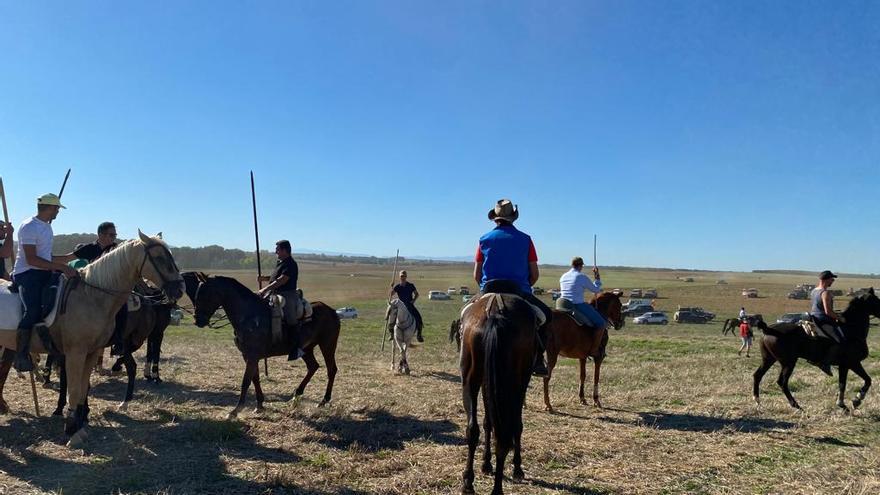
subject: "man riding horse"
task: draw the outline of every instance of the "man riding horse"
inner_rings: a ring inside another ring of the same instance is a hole
[[[415,285],[407,281],[407,270],[400,270],[399,277],[400,282],[392,287],[391,294],[396,294],[398,299],[404,304],[409,312],[415,320],[416,326],[416,338],[418,342],[425,342],[422,335],[423,323],[422,316],[413,303],[418,299],[419,295]],[[390,339],[393,340],[393,333]]]
[[[581,272],[584,265],[582,257],[573,257],[571,264],[571,269],[560,277],[560,296],[556,302],[556,309],[574,312],[575,319],[582,325],[588,325],[598,329],[604,329],[607,325],[606,321],[593,306],[585,302],[584,291],[588,290],[595,294],[601,293],[602,284],[598,268],[593,266],[595,282],[591,281],[587,275]]]
[[[552,315],[550,308],[532,294],[532,286],[539,278],[538,258],[531,237],[515,228],[513,224],[518,218],[518,207],[507,199],[500,199],[488,213],[488,218],[496,223],[496,227],[480,238],[475,258],[474,278],[483,292],[488,281],[501,280],[509,281],[514,285],[518,295],[543,312],[546,321],[536,331],[537,349],[534,361],[533,374],[537,376],[547,376],[547,371],[544,356],[547,324],[551,321]]]
[[[829,289],[837,276],[828,270],[819,273],[819,281],[817,287],[812,290],[810,294],[811,305],[810,316],[819,327],[828,329],[827,334],[832,338],[824,339],[824,344],[832,344],[827,347],[823,360],[818,365],[821,370],[828,375],[832,376],[830,365],[836,354],[841,351],[840,347],[845,344],[845,338],[838,324],[844,322],[842,316],[835,312],[833,308],[833,295]]]
[[[32,329],[43,317],[43,290],[50,282],[52,271],[59,271],[70,277],[79,277],[78,271],[66,265],[63,256],[52,256],[53,230],[50,222],[56,218],[61,208],[65,208],[56,194],[47,193],[37,199],[37,215],[25,220],[18,230],[18,246],[16,262],[12,273],[14,283],[17,287],[25,308],[17,330],[16,356],[13,365],[20,372],[34,370],[29,354]]]
[[[289,240],[281,240],[276,243],[275,253],[279,257],[271,277],[265,277],[260,281],[270,281],[269,285],[259,290],[259,295],[264,298],[274,295],[282,296],[285,301],[283,308],[283,319],[292,329],[290,339],[298,339],[298,332],[300,327],[298,309],[300,305],[300,299],[297,291],[298,273],[298,265],[292,257],[292,248]],[[305,354],[298,343],[288,355],[288,360],[296,360]]]

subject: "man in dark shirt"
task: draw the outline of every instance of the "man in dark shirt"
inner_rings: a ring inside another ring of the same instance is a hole
[[[12,235],[14,231],[13,226],[7,222],[0,221],[0,279],[11,280],[5,268],[5,262],[6,258],[11,258],[13,251],[13,239]]]
[[[296,340],[298,331],[300,325],[297,313],[300,303],[297,291],[298,273],[298,265],[292,257],[292,248],[289,240],[281,240],[276,243],[275,253],[279,257],[271,277],[264,277],[259,281],[270,281],[268,285],[259,290],[259,295],[264,298],[273,293],[283,296],[286,301],[284,308],[284,320],[295,330],[291,333],[294,340],[293,351],[288,355],[288,360],[294,360],[302,356],[303,352]]]
[[[421,314],[413,304],[418,299],[419,295],[415,285],[407,281],[407,274],[406,270],[401,270],[399,274],[400,283],[393,286],[391,290],[391,295],[396,294],[398,299],[404,304],[415,319],[417,331],[417,342],[424,342],[422,334],[423,323]]]

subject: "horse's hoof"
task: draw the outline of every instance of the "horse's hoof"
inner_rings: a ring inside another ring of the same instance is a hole
[[[317,407],[322,408],[330,404],[330,400],[322,400],[318,405]]]
[[[227,420],[231,420],[236,419],[238,415],[238,411],[237,410],[233,410],[228,413],[226,417]]]
[[[760,400],[759,396],[755,395],[754,397],[753,395],[754,402],[758,405],[760,405]]]
[[[67,447],[73,449],[80,449],[84,445],[86,437],[84,430],[80,430],[73,434],[67,443]]]
[[[492,475],[494,472],[491,463],[486,463],[482,464],[481,469],[481,473],[487,475]]]
[[[42,384],[42,388],[45,389],[51,389],[53,388],[51,382],[45,382]]]
[[[523,481],[525,477],[524,473],[521,468],[517,469],[514,469],[512,476],[512,479],[516,482],[521,482]]]
[[[601,409],[603,408],[603,407],[600,401],[598,400],[594,400],[594,407]]]
[[[52,416],[63,416],[63,407],[58,407],[54,412],[53,410]]]
[[[589,404],[588,403],[585,398],[584,400],[583,398],[581,399],[580,400],[581,404],[585,406]]]
[[[552,406],[547,405],[549,406],[545,406],[545,412],[552,414],[555,412]]]
[[[256,407],[252,412],[253,415],[256,416],[263,416],[261,415],[265,412],[265,408],[261,407]]]
[[[6,415],[9,411],[8,407],[5,403],[1,403],[3,404],[0,404],[0,415]]]
[[[124,401],[117,406],[117,410],[120,411],[127,411],[129,403],[126,401]]]
[[[853,409],[858,409],[862,403],[862,400],[857,398],[852,400],[852,405]]]
[[[467,487],[463,486],[461,489],[461,495],[474,495],[475,493],[474,489],[471,485],[471,487]]]
[[[288,401],[288,402],[291,406],[295,408],[298,407],[301,402],[302,395],[293,395],[295,396]]]

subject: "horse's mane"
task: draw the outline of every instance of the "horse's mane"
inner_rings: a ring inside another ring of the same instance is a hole
[[[234,278],[224,276],[216,275],[211,277],[213,279],[236,292],[241,298],[260,299],[257,295],[238,280]]]
[[[122,243],[87,266],[82,271],[83,280],[88,284],[106,289],[118,288],[120,276],[132,265],[132,258],[135,254],[136,249],[143,246],[143,242],[139,239],[132,239]],[[156,239],[152,239],[157,242],[162,242]]]

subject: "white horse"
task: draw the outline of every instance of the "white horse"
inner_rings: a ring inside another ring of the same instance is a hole
[[[386,311],[386,319],[387,323],[391,329],[396,348],[401,351],[401,357],[396,369],[398,373],[410,374],[410,368],[407,361],[408,349],[416,334],[416,321],[403,302],[395,298],[389,302],[389,305]],[[392,371],[395,371],[394,352],[392,352]]]

